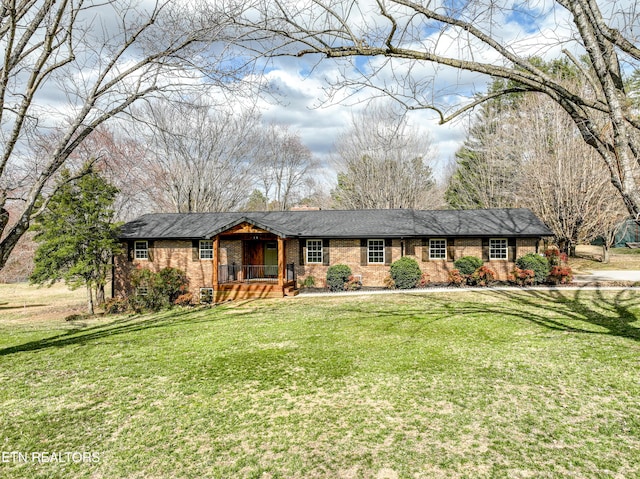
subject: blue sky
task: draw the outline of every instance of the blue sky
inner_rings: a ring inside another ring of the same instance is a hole
[[[276,90],[279,103],[269,99],[259,101],[264,120],[288,125],[299,132],[304,143],[321,159],[328,159],[336,139],[348,126],[353,114],[367,108],[368,102],[377,92],[371,88],[354,92],[346,98],[346,91],[340,91],[333,99],[328,96],[327,89],[331,81],[336,81],[346,75],[352,78],[357,74],[378,68],[385,59],[356,57],[352,63],[316,57],[293,57],[273,59],[265,73],[266,82]],[[557,12],[550,16],[553,1],[517,2],[503,0],[502,5],[506,7],[491,18],[479,18],[478,26],[483,27],[516,51],[553,58],[561,55],[558,38],[566,33],[566,18]],[[464,104],[475,93],[485,91],[488,78],[478,74],[417,64],[411,73],[415,79],[423,81],[420,92],[423,98],[435,101],[440,106],[451,111],[455,105]],[[447,163],[453,160],[456,150],[462,145],[469,122],[468,116],[444,125],[438,125],[438,115],[428,110],[408,112],[409,122],[431,137],[438,154],[436,169],[439,177]],[[490,62],[501,60],[487,48],[466,48],[454,34],[439,35],[438,29],[430,29],[422,45],[416,44],[416,48],[434,48],[448,53],[450,49],[458,49],[451,56],[460,54]],[[393,81],[392,71],[383,67],[374,81],[381,85]],[[467,3],[461,0],[446,0],[447,6],[453,8],[462,7]],[[359,14],[366,9],[364,0]],[[329,178],[336,172],[328,171]]]

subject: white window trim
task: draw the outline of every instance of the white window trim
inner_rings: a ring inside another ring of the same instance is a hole
[[[306,242],[306,257],[305,259],[307,264],[323,264],[324,258],[323,253],[324,255],[323,246],[323,240],[321,239],[307,239]],[[318,261],[310,261],[309,258],[309,243],[311,242],[315,242],[319,243],[320,247],[320,260]]]
[[[149,253],[149,246],[148,241],[144,240],[145,241],[134,241],[134,259],[139,260],[148,260],[149,258],[148,251]],[[146,248],[142,249],[138,249],[138,245],[144,243]],[[138,252],[142,253],[143,252],[144,252],[144,256],[138,256]]]
[[[204,288],[200,288],[199,293],[200,291],[200,295],[199,299],[201,304],[203,303],[203,292],[207,291],[211,300],[211,303],[213,303],[213,288],[206,287]]]
[[[508,261],[509,251],[509,243],[507,238],[490,238],[489,241],[489,261]],[[491,243],[493,241],[504,241],[505,245],[504,252],[505,250],[505,257],[503,258],[497,258],[492,256],[492,252]]]
[[[199,258],[200,260],[211,261],[213,260],[213,241],[211,240],[200,240],[199,243]],[[203,250],[202,246],[204,244],[203,243],[210,243],[211,245],[211,249],[206,249],[203,251],[211,251],[211,257],[209,258],[203,258],[202,254]]]
[[[367,264],[385,264],[386,258],[385,256],[386,252],[386,243],[384,239],[377,239],[373,238],[375,239],[368,239],[367,242]],[[371,257],[371,243],[375,241],[376,242],[382,242],[382,257],[381,261],[373,261],[375,262],[370,261]]]
[[[446,238],[430,238],[428,248],[429,246],[429,259],[432,260],[447,260],[447,252],[448,242]],[[444,257],[433,257],[432,254],[432,241],[444,241]]]

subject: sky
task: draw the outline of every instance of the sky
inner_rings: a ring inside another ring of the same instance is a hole
[[[384,57],[358,58],[352,63],[310,55],[304,57],[284,56],[258,61],[264,75],[259,79],[270,93],[259,96],[249,95],[244,99],[258,108],[264,121],[289,126],[291,130],[298,132],[302,141],[325,166],[325,177],[329,183],[335,180],[336,172],[332,168],[331,153],[340,134],[346,131],[353,117],[367,108],[377,92],[366,88],[355,91],[341,90],[333,98],[328,91],[330,83],[346,77],[353,78],[358,72],[372,75],[373,82],[380,86],[392,87],[407,78],[424,100],[434,102],[450,113],[454,107],[468,102],[474,94],[485,90],[489,79],[482,75],[420,63],[410,66],[400,61],[386,66]],[[482,1],[475,2],[459,0],[433,0],[429,5],[442,4],[454,8],[471,5],[481,5],[480,13],[465,11],[474,18],[475,25],[490,33],[513,51],[525,56],[537,55],[549,59],[562,57],[561,48],[571,46],[558,40],[570,36],[570,22],[567,13],[552,0],[492,0],[492,5],[500,4],[503,8],[495,10],[491,19],[486,18],[486,7]],[[431,137],[437,160],[432,166],[438,179],[443,179],[446,168],[464,141],[471,117],[467,114],[452,122],[440,125],[436,114],[430,110],[417,110],[406,113],[409,123]],[[421,49],[434,50],[455,57],[499,63],[503,61],[495,52],[479,44],[469,44],[464,37],[437,29],[430,25],[419,25],[416,37],[409,39],[406,46]],[[358,0],[359,10],[354,12],[353,27],[363,29],[357,34],[374,40],[371,25],[383,25],[386,20],[374,14],[375,0]],[[635,4],[634,0],[618,0],[610,3],[603,0],[601,4],[632,11]],[[51,89],[44,88],[41,95],[52,101],[65,101],[54,84]],[[308,0],[289,0],[308,13]],[[103,28],[109,31],[108,21]],[[231,98],[231,102],[244,100]]]
[[[263,80],[273,95],[260,98],[258,102],[264,121],[287,125],[299,133],[304,144],[328,166],[328,177],[336,177],[329,160],[337,137],[347,129],[354,114],[366,109],[377,92],[366,88],[356,92],[339,91],[336,98],[330,98],[327,89],[330,81],[354,75],[356,67],[365,72],[377,71],[373,81],[380,85],[388,85],[394,82],[394,74],[404,72],[415,81],[423,98],[434,101],[446,110],[467,102],[474,94],[485,91],[489,78],[483,75],[450,69],[435,68],[427,64],[409,67],[397,62],[392,70],[388,67],[381,67],[385,59],[377,57],[356,59],[355,64],[331,59],[322,59],[314,55],[305,57],[281,57],[270,60]],[[567,19],[557,12],[550,14],[554,2],[547,0],[528,2],[526,9],[523,3],[504,0],[508,8],[492,19],[491,34],[519,53],[556,58],[561,54],[558,38],[567,33]],[[454,155],[464,141],[471,117],[467,115],[440,126],[438,116],[431,110],[415,110],[407,113],[409,123],[431,137],[437,157],[433,166],[437,179],[443,180],[449,162],[454,161]],[[463,39],[435,29],[421,33],[421,44],[415,44],[416,49],[426,46],[451,55],[497,62],[502,61],[497,54],[480,45],[468,49]],[[367,17],[367,0],[362,0],[356,24],[380,24],[381,20]]]
[[[269,86],[275,90],[275,95],[260,99],[258,105],[262,113],[263,121],[286,125],[299,133],[304,145],[308,147],[321,162],[331,167],[331,154],[339,135],[347,130],[354,116],[370,107],[373,102],[393,102],[387,98],[374,98],[374,91],[364,89],[346,103],[327,102],[326,83],[318,72],[313,75],[304,74],[306,66],[301,59],[297,65],[293,62],[268,72],[265,79]],[[447,161],[454,157],[455,152],[465,139],[465,129],[468,123],[468,116],[452,123],[438,126],[438,117],[432,112],[425,110],[407,112],[408,123],[431,137],[436,151],[436,169],[443,170]],[[331,62],[325,62],[322,68],[329,76],[332,68]]]

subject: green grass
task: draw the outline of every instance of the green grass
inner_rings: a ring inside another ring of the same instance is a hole
[[[612,254],[633,255],[639,255],[640,257],[640,248],[633,249],[631,248],[624,247],[620,248],[612,248],[611,251]]]
[[[207,309],[174,311],[146,316],[88,320],[78,325],[63,321],[0,321],[0,451],[98,452],[100,462],[72,464],[0,462],[0,476],[11,478],[501,478],[627,478],[640,476],[640,302],[637,292],[536,291],[479,293],[354,296],[246,302]]]

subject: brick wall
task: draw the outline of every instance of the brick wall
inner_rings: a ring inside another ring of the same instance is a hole
[[[128,260],[125,246],[125,253],[115,258],[116,275],[114,285],[114,292],[116,296],[130,293],[129,274],[134,268],[148,268],[157,271],[165,267],[175,267],[185,272],[190,280],[189,289],[195,293],[202,287],[212,287],[212,260],[197,260],[197,249],[195,253],[191,241],[159,240],[150,243],[151,260]],[[350,266],[354,275],[361,275],[364,286],[384,286],[384,280],[389,274],[390,264],[361,264],[361,252],[360,239],[333,239],[329,241],[330,264],[346,264]],[[391,262],[398,259],[404,254],[417,260],[422,271],[428,274],[432,282],[442,283],[448,281],[448,272],[455,268],[452,260],[431,260],[423,261],[423,248],[421,239],[392,239],[391,244]],[[314,276],[316,286],[325,287],[328,266],[320,264],[300,264],[300,240],[292,239],[285,242],[286,263],[294,263],[299,283],[309,276]],[[478,238],[463,238],[449,241],[448,245],[453,247],[454,260],[463,256],[473,256],[482,257],[482,240]],[[242,240],[225,239],[220,241],[220,264],[242,264],[243,256]],[[519,238],[516,242],[516,257],[536,251],[536,238]],[[500,280],[506,280],[507,276],[514,266],[514,262],[500,261],[492,261],[487,264],[495,270]]]
[[[130,272],[137,268],[147,268],[157,272],[166,267],[172,267],[177,268],[185,272],[189,280],[189,291],[198,294],[200,287],[212,287],[212,260],[198,260],[198,252],[196,247],[194,252],[192,241],[168,240],[157,240],[149,243],[150,260],[133,259],[128,261],[126,242],[123,245],[125,253],[116,257],[114,261],[116,274],[114,284],[114,296],[124,296],[132,293],[129,278]],[[232,248],[228,241],[221,241],[220,254],[220,263],[225,265],[230,254],[236,254],[236,249]]]
[[[390,265],[361,265],[360,239],[338,239],[330,241],[330,264],[346,264],[350,266],[354,275],[361,275],[364,286],[384,286],[384,280],[389,274]],[[448,272],[455,268],[453,261],[445,260],[431,260],[423,261],[423,248],[421,239],[393,239],[391,249],[392,255],[391,262],[399,259],[403,254],[416,259],[422,271],[428,274],[432,282],[443,283],[448,281]],[[287,248],[287,262],[294,251],[298,279],[302,281],[308,276],[314,276],[316,286],[326,287],[326,274],[328,266],[317,264],[300,265],[299,258],[299,245],[298,240],[289,240]],[[474,256],[482,258],[482,240],[478,238],[461,238],[453,240],[448,240],[448,245],[453,247],[453,260],[466,256]],[[493,260],[485,263],[496,272],[499,280],[506,280],[508,275],[514,268],[514,262]],[[536,251],[537,240],[533,238],[516,239],[516,257]],[[428,251],[424,257],[428,258]]]

